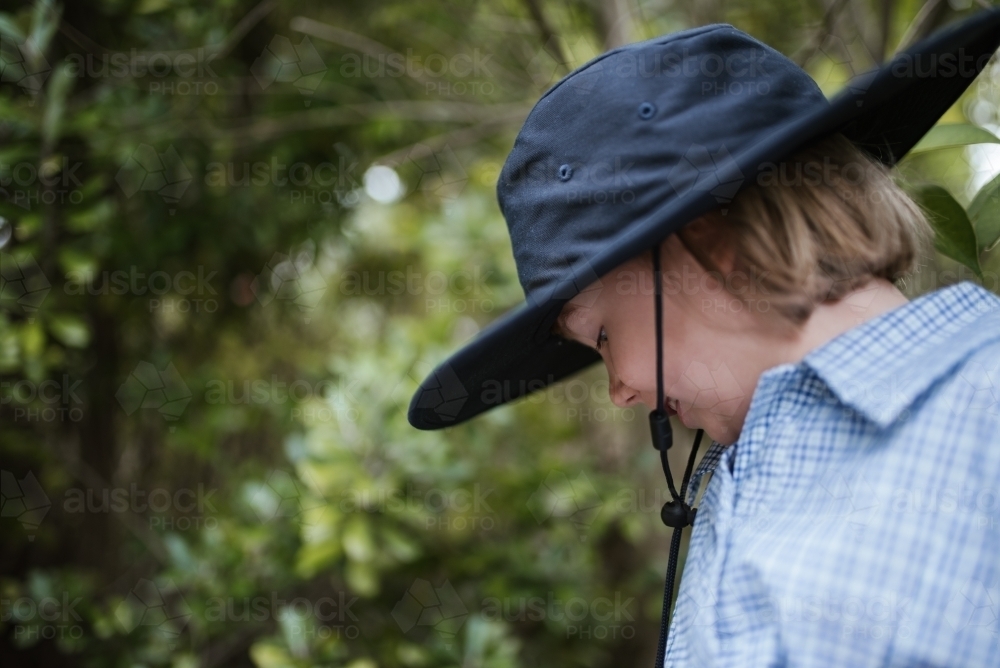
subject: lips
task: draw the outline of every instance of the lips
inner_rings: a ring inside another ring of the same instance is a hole
[[[677,415],[679,411],[679,407],[678,400],[667,396],[664,403],[664,407],[668,415],[671,416]]]

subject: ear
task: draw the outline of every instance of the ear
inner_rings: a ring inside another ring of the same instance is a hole
[[[713,211],[692,221],[676,234],[678,238],[690,254],[701,264],[704,269],[725,276],[736,270],[735,252],[729,238],[731,230],[727,223],[717,212]]]

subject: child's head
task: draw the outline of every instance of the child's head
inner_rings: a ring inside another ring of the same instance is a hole
[[[704,428],[716,441],[733,442],[738,437],[759,375],[769,367],[801,358],[805,327],[821,305],[866,308],[866,286],[886,285],[910,270],[931,230],[915,203],[894,183],[886,167],[869,158],[841,135],[833,135],[766,169],[726,207],[699,218],[661,243],[664,315],[664,386],[670,413],[676,410],[686,426]],[[568,302],[553,328],[555,333],[599,349],[608,371],[611,398],[618,407],[642,403],[652,410],[656,402],[655,353],[652,266],[649,252],[618,266]],[[841,302],[846,295],[853,295],[849,304]]]

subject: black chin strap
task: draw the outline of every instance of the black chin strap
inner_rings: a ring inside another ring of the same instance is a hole
[[[657,387],[657,407],[649,413],[649,418],[653,447],[659,451],[661,464],[672,499],[661,508],[661,518],[665,525],[674,529],[672,536],[665,582],[660,632],[655,668],[663,668],[668,630],[668,616],[670,611],[683,528],[694,523],[696,510],[684,502],[692,472],[697,451],[703,436],[703,430],[698,430],[685,470],[680,493],[676,490],[668,461],[667,453],[673,442],[672,429],[664,405],[662,314],[662,288],[660,264],[660,243],[652,247],[654,278]]]

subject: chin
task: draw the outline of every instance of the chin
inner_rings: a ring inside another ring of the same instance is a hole
[[[731,425],[723,423],[714,423],[702,427],[707,435],[714,441],[724,445],[730,445],[734,443],[739,439],[740,433],[740,429]]]

